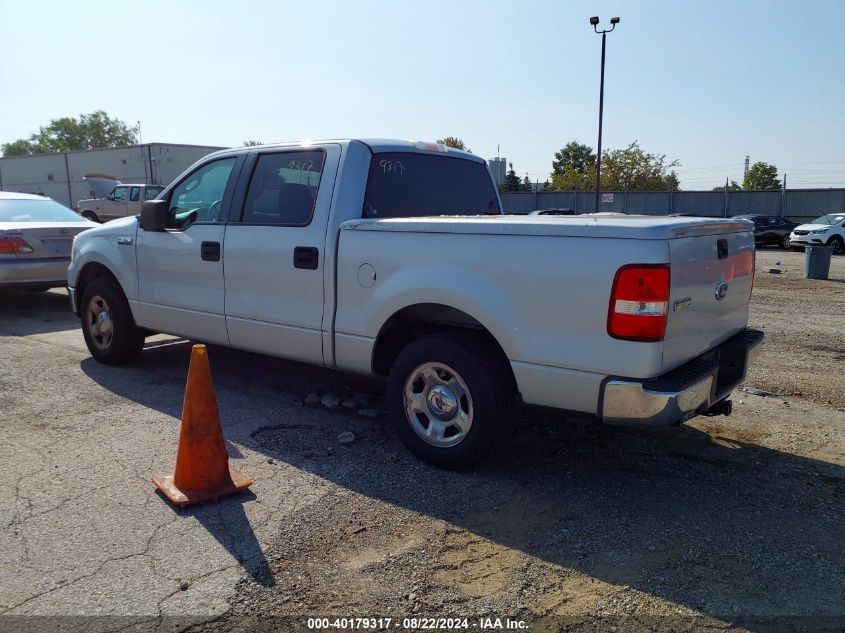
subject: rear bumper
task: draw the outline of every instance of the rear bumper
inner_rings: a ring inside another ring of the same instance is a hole
[[[13,259],[0,259],[0,286],[7,287],[13,287],[39,285],[65,286],[67,282],[67,271],[70,261],[69,257],[62,257],[58,258],[28,259],[23,258]]]
[[[659,377],[647,380],[634,380],[622,378],[611,378],[604,384],[601,397],[600,416],[606,424],[619,424],[664,426],[680,423],[698,414],[703,413],[727,397],[744,380],[748,366],[757,356],[764,336],[762,331],[747,329],[699,357]]]

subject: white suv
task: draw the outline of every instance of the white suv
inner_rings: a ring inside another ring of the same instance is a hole
[[[797,226],[790,235],[790,244],[794,250],[802,250],[807,246],[825,244],[831,247],[834,254],[845,254],[845,213],[830,213],[818,217],[810,223]]]

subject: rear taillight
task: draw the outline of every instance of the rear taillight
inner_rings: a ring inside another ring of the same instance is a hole
[[[0,237],[0,254],[26,254],[33,253],[34,250],[27,242],[20,238],[16,237]]]
[[[670,269],[668,264],[651,265],[647,264],[635,264],[622,267],[616,273],[612,288],[607,325],[608,334],[615,338],[627,340],[650,342],[663,340],[668,318],[668,310],[670,283]]]
[[[751,265],[751,288],[749,294],[749,302],[753,291],[756,273],[756,250],[752,252]]]

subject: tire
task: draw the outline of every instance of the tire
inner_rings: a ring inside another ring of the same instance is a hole
[[[413,341],[401,351],[390,370],[387,391],[387,402],[391,424],[406,447],[416,456],[426,462],[445,469],[462,469],[473,465],[483,458],[510,430],[514,400],[514,391],[508,363],[481,337],[458,333],[444,333],[423,336]]]
[[[836,255],[840,255],[845,253],[845,244],[841,236],[836,236],[831,237],[827,244],[832,250],[832,254]]]
[[[144,331],[135,324],[127,299],[116,281],[108,277],[99,277],[90,282],[85,288],[80,305],[81,322],[84,339],[91,355],[99,362],[110,365],[125,364],[137,358],[143,349],[144,341]]]
[[[99,223],[100,221],[97,215],[92,211],[87,210],[81,213],[81,215],[85,218],[93,222],[97,222]]]
[[[791,247],[791,241],[789,235],[785,235],[782,239],[780,246],[782,249],[787,250]]]

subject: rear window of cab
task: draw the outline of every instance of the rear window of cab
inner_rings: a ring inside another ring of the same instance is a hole
[[[501,215],[498,195],[485,163],[439,154],[430,154],[407,152],[374,153],[371,160],[362,216],[366,218],[387,218],[450,215]]]

